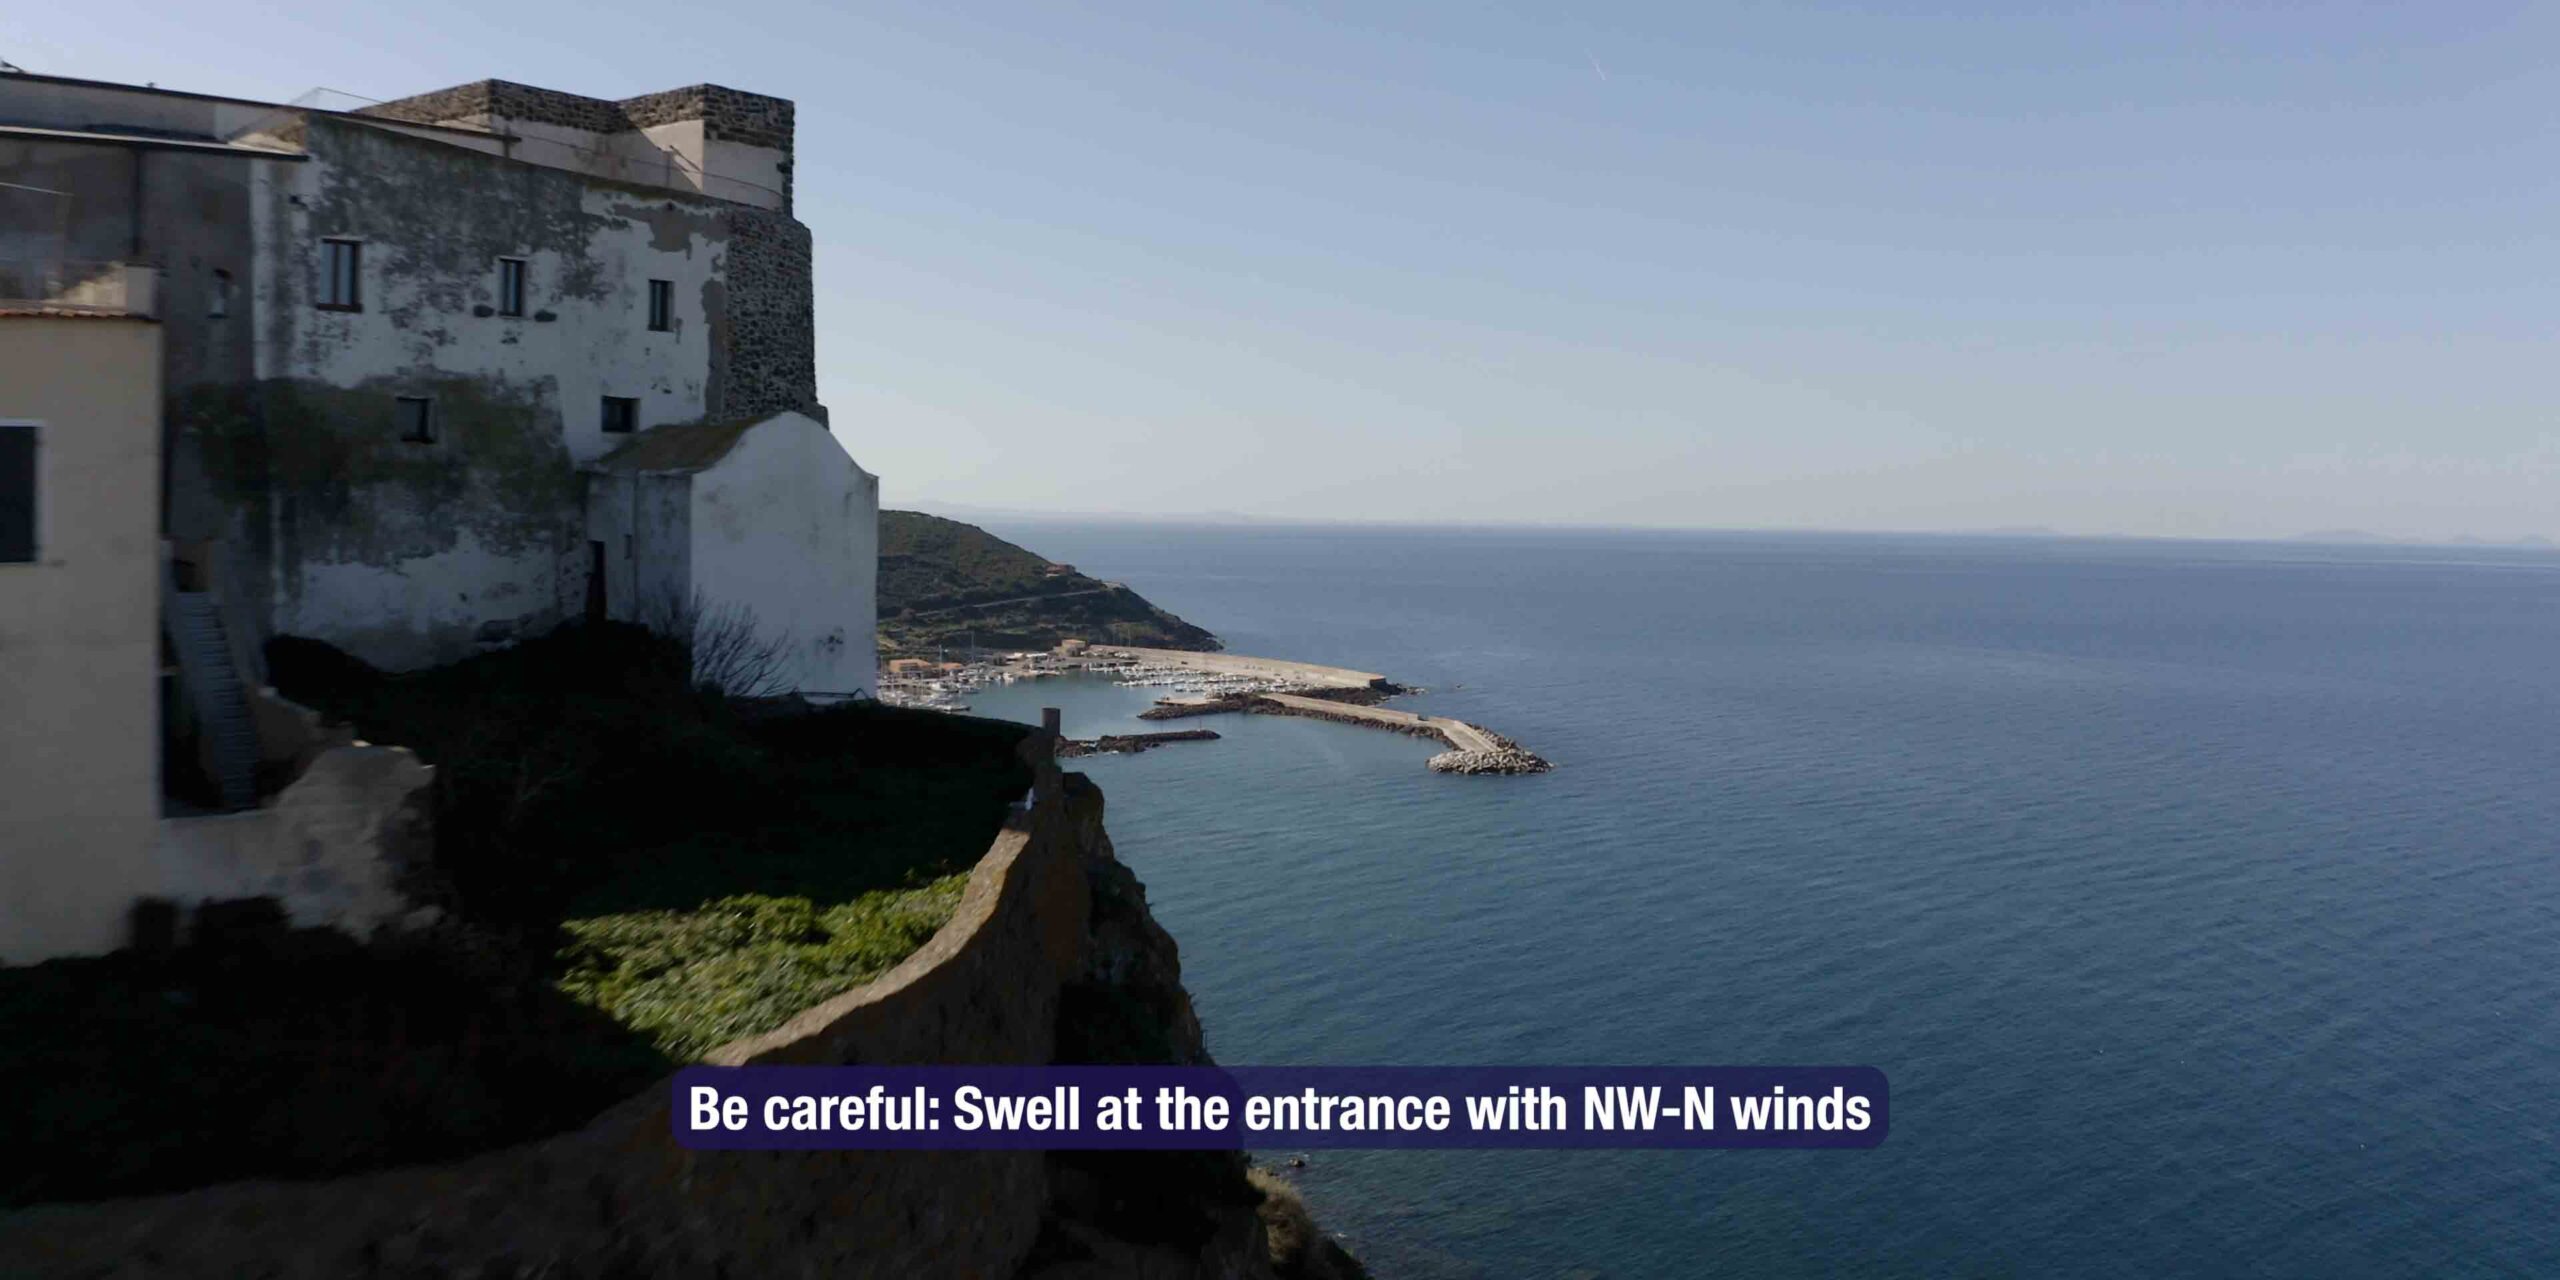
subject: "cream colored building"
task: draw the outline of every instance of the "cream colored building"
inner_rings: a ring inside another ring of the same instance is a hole
[[[129,943],[134,906],[147,898],[183,908],[211,901],[274,897],[294,925],[335,927],[360,937],[412,910],[395,888],[400,869],[427,852],[422,799],[431,772],[406,750],[355,743],[269,690],[234,687],[249,663],[208,649],[183,606],[208,599],[202,550],[178,550],[160,536],[163,328],[155,319],[160,273],[147,267],[54,263],[40,280],[0,277],[0,966],[108,952]],[[210,734],[238,733],[244,772],[238,802],[210,810],[170,796],[163,750],[202,751]],[[170,696],[162,673],[193,664],[198,684],[223,685],[242,715],[227,727],[206,723],[203,701]]]
[[[0,923],[0,963],[22,963],[55,955],[101,952],[123,944],[133,901],[158,887],[153,850],[160,816],[158,695],[160,534],[154,494],[160,483],[162,330],[150,316],[150,276],[137,272],[128,294],[119,268],[101,269],[85,304],[0,305],[0,709]]]

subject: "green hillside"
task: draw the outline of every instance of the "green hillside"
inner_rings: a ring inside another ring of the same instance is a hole
[[[883,510],[880,514],[879,625],[881,650],[890,655],[930,655],[938,648],[973,644],[984,649],[1047,649],[1070,637],[1094,642],[1202,650],[1219,648],[1216,636],[1152,605],[1132,591],[1074,571],[1053,573],[1050,560],[971,525],[917,512]]]

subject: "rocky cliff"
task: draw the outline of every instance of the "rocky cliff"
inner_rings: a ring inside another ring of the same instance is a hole
[[[1060,1152],[1048,1155],[1049,1198],[1036,1247],[1020,1273],[1024,1280],[1101,1280],[1105,1277],[1174,1280],[1195,1277],[1343,1280],[1366,1274],[1338,1244],[1304,1228],[1305,1210],[1283,1186],[1267,1193],[1237,1154]],[[1076,843],[1084,851],[1089,923],[1081,970],[1061,989],[1057,1060],[1092,1063],[1198,1065],[1212,1062],[1181,976],[1178,945],[1149,912],[1143,885],[1117,858],[1102,824],[1101,794],[1079,774],[1065,779],[1079,826]]]

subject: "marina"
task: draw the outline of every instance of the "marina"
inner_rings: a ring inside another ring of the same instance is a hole
[[[1505,736],[1473,723],[1376,705],[1394,696],[1422,692],[1395,684],[1382,674],[1276,659],[1221,653],[1134,647],[1091,646],[1072,641],[1049,653],[1017,652],[967,662],[906,659],[893,662],[880,681],[880,701],[894,705],[957,713],[969,711],[968,695],[987,688],[1027,680],[1074,675],[1111,680],[1120,687],[1163,690],[1165,694],[1141,719],[1162,720],[1234,713],[1293,715],[1377,728],[1434,739],[1449,748],[1426,762],[1433,771],[1466,774],[1520,774],[1545,772],[1553,766]]]

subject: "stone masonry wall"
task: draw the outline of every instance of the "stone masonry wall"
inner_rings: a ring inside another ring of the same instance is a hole
[[[359,109],[356,114],[415,123],[441,123],[492,114],[491,103],[497,81],[483,80],[376,104]]]
[[[671,1138],[668,1083],[662,1082],[571,1133],[461,1161],[315,1182],[242,1182],[160,1197],[29,1208],[0,1215],[0,1267],[14,1277],[269,1277],[275,1280],[446,1276],[643,1277],[667,1276],[994,1277],[1011,1276],[1031,1252],[1049,1194],[1041,1152],[692,1152]],[[708,1058],[718,1064],[1045,1063],[1054,1055],[1061,987],[1082,975],[1092,903],[1087,859],[1108,857],[1097,791],[1068,786],[1042,761],[1036,807],[1016,814],[975,869],[954,919],[919,951],[882,978],[808,1010],[778,1031],[728,1045]]]
[[[707,137],[790,151],[793,144],[795,107],[789,100],[704,83],[615,101],[495,79],[479,81],[366,107],[357,113],[417,123],[438,123],[488,116],[571,127],[604,135],[681,121],[702,120]]]
[[[358,114],[422,123],[443,123],[490,116],[570,127],[601,134],[625,131],[630,125],[615,102],[495,79],[478,81],[363,108]]]
[[[719,321],[727,332],[714,335],[710,415],[728,418],[759,418],[778,411],[799,410],[825,421],[816,395],[812,245],[809,229],[786,214],[736,208],[722,219],[728,238],[722,285],[726,296]]]
[[[706,135],[713,140],[739,142],[788,152],[793,148],[795,106],[790,100],[749,93],[716,85],[702,84],[623,100],[617,104],[631,126],[643,128],[665,123],[698,119],[704,122]]]

